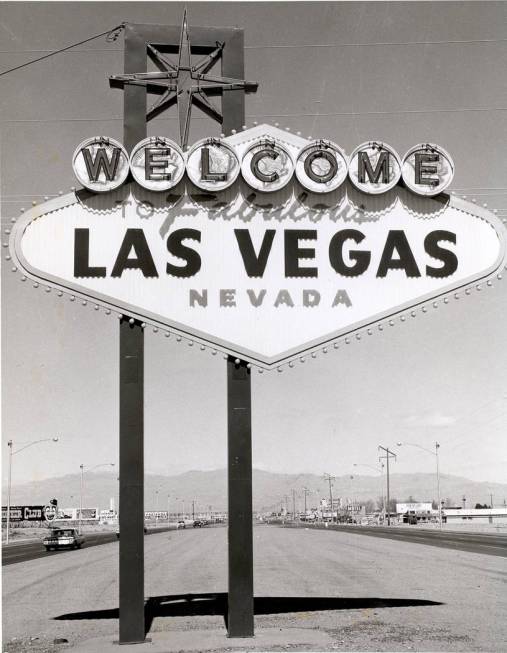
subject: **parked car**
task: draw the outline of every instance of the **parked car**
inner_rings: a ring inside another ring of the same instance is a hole
[[[180,528],[184,528],[186,527],[185,522],[184,520],[179,520],[177,526],[178,530]]]
[[[61,529],[52,529],[48,535],[43,538],[42,542],[47,551],[69,548],[80,549],[85,540],[84,535],[79,534],[77,530],[73,528],[63,528]]]
[[[202,520],[196,519],[198,520],[194,520],[193,525],[194,528],[199,528],[203,526],[204,524]]]

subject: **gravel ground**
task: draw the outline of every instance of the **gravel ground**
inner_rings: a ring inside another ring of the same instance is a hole
[[[259,640],[241,640],[241,648],[226,639],[221,596],[215,602],[209,594],[226,592],[226,529],[194,529],[155,534],[145,539],[145,595],[151,597],[155,612],[150,630],[154,642],[163,637],[168,644],[164,651],[288,650],[301,651],[503,651],[507,650],[507,567],[506,558],[449,550],[412,543],[361,536],[357,534],[259,526],[254,529],[256,630]],[[79,642],[98,637],[110,642],[118,637],[118,623],[115,611],[118,605],[118,543],[113,543],[12,565],[3,568],[3,632],[5,653],[53,653],[80,647]],[[171,648],[170,631],[179,636],[177,648]],[[175,595],[194,595],[192,602],[175,600]],[[78,619],[54,617],[87,612]],[[66,638],[68,643],[53,644],[56,638]],[[436,602],[432,605],[416,604],[422,600]],[[284,641],[271,636],[274,632],[282,634]],[[312,643],[305,643],[305,632]]]

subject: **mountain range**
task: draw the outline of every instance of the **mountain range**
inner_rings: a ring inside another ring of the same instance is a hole
[[[145,510],[169,510],[173,512],[191,512],[193,500],[196,510],[227,510],[227,475],[226,469],[207,471],[190,471],[176,475],[145,474]],[[329,498],[329,483],[321,476],[314,474],[282,474],[253,469],[253,511],[275,511],[286,505],[292,510],[293,490],[296,494],[296,510],[302,510],[304,506],[304,494],[303,487],[307,489],[307,508],[316,507],[322,498]],[[11,493],[11,505],[32,505],[45,504],[52,498],[57,498],[59,507],[78,507],[80,499],[80,474],[70,474],[65,476],[13,485]],[[490,504],[492,494],[494,506],[503,506],[507,499],[507,484],[472,481],[463,477],[441,474],[440,479],[441,497],[448,505],[463,506],[463,495],[466,499],[466,507],[474,507],[476,503]],[[437,499],[437,484],[435,474],[398,474],[390,474],[390,497],[399,501],[429,501]],[[332,492],[334,500],[340,497],[362,503],[369,499],[378,501],[382,493],[381,478],[377,476],[355,474],[335,477],[332,481]],[[118,507],[118,473],[102,472],[91,472],[84,475],[83,492],[83,507],[109,508],[111,498]],[[3,505],[6,505],[7,491],[3,487]],[[383,481],[384,494],[386,478],[384,474]]]

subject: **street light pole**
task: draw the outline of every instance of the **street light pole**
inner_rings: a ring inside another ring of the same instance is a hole
[[[78,525],[78,531],[81,535],[82,523],[83,501],[84,473],[85,465],[80,463],[81,476],[80,477],[80,505]],[[99,467],[108,466],[114,467],[116,463],[102,463],[94,466],[87,470],[87,473]]]
[[[83,496],[84,474],[84,465],[80,463],[80,506],[79,513],[78,530],[79,534],[81,534],[82,528],[82,518],[83,500]]]
[[[391,522],[390,517],[390,496],[389,473],[389,463],[390,457],[394,457],[396,460],[396,455],[387,448],[379,445],[378,449],[386,452],[386,456],[383,457],[387,460],[386,468],[387,474],[387,515],[388,525],[389,527]]]
[[[307,512],[307,495],[308,495],[310,491],[308,488],[304,487],[303,489],[304,495],[304,504],[305,518],[306,520]]]
[[[6,524],[6,539],[5,543],[9,544],[10,527],[11,499],[12,477],[12,456],[22,451],[25,449],[38,443],[49,441],[58,442],[59,438],[57,436],[52,438],[46,438],[30,442],[16,451],[13,451],[13,440],[8,440],[9,454],[8,485],[7,507]]]
[[[333,522],[333,506],[332,485],[332,481],[335,480],[335,477],[330,475],[331,474],[326,473],[325,475],[324,473],[324,480],[327,480],[329,484],[330,507],[331,513],[331,522]]]
[[[418,448],[422,450],[435,456],[436,460],[437,491],[438,499],[438,506],[439,528],[441,531],[442,527],[442,507],[440,489],[439,457],[439,452],[440,444],[437,442],[435,442],[435,450],[434,452],[420,445],[415,443],[405,442],[398,442],[396,446],[413,446]]]
[[[381,467],[376,467],[372,465],[366,464],[357,463],[353,463],[354,467],[358,466],[362,466],[367,467],[376,471],[380,473],[381,489],[382,508],[384,515],[385,520],[385,503],[383,485],[383,472],[384,464],[385,463],[381,462]]]
[[[6,532],[6,544],[10,543],[9,542],[10,520],[10,506],[11,490],[12,468],[13,442],[14,441],[10,440],[8,441],[9,451],[9,460],[8,483],[7,511]]]

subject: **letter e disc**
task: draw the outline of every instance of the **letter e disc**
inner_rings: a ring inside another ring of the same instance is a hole
[[[395,150],[385,143],[371,141],[359,145],[350,156],[349,165],[349,178],[355,187],[368,194],[380,194],[386,192],[394,187],[401,177],[401,161]]]
[[[119,142],[111,138],[102,137],[92,137],[85,140],[76,148],[72,158],[72,165],[75,176],[84,187],[94,192],[106,192],[116,189],[126,180],[129,173],[129,159],[127,151]]]
[[[295,169],[297,179],[306,189],[316,193],[323,193],[330,192],[338,188],[346,179],[348,171],[348,164],[346,155],[337,145],[329,141],[321,140],[316,140],[302,149],[297,158]]]
[[[425,196],[435,196],[448,187],[454,177],[454,164],[450,155],[439,145],[429,144],[418,144],[410,149],[403,159],[402,168],[403,181],[410,190],[417,194]]]
[[[197,141],[187,154],[186,165],[188,177],[199,188],[210,191],[221,191],[232,185],[239,175],[240,169],[240,162],[234,150],[225,142],[212,138]]]
[[[183,152],[177,144],[165,137],[149,137],[136,144],[130,156],[130,165],[133,177],[144,188],[154,191],[165,191],[175,186],[183,177],[185,170],[185,160]]]
[[[295,165],[292,156],[287,150],[273,139],[260,139],[247,150],[242,159],[241,170],[243,177],[248,185],[257,190],[264,192],[273,192],[279,190],[287,185],[293,174]]]

